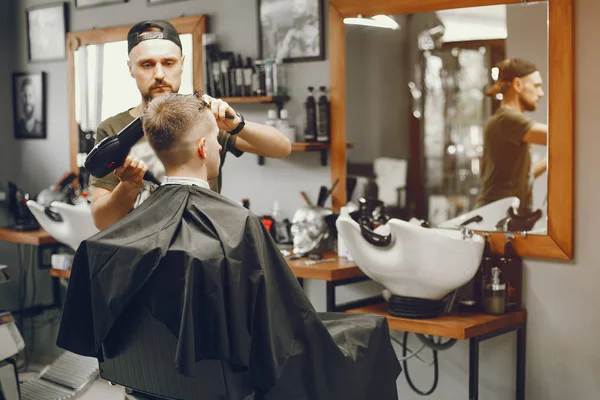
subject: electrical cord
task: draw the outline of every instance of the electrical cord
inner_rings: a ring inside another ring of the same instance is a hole
[[[435,350],[440,351],[446,350],[452,347],[456,344],[457,340],[455,339],[450,339],[446,342],[442,344],[441,339],[437,344],[432,338],[428,338],[424,335],[420,334],[416,334],[417,337],[422,344],[426,346]]]
[[[403,357],[403,367],[407,382],[413,391],[420,395],[425,396],[431,395],[436,389],[438,384],[439,378],[439,366],[437,354],[437,350],[432,349],[434,362],[434,379],[433,384],[430,390],[426,391],[422,391],[417,388],[413,383],[410,377],[407,361],[407,348],[408,332],[405,331],[403,337],[402,355]]]

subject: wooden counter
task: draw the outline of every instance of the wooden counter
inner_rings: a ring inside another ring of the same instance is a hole
[[[496,316],[484,314],[454,314],[446,315],[433,319],[407,319],[391,316],[387,311],[387,303],[348,310],[349,313],[369,313],[381,315],[386,317],[391,330],[396,330],[463,340],[484,335],[511,327],[525,322],[527,317],[526,310],[508,313],[500,316]]]
[[[363,277],[364,275],[358,266],[353,262],[349,262],[343,258],[339,258],[337,254],[333,252],[324,254],[323,258],[325,259],[334,258],[336,261],[314,264],[316,265],[306,265],[307,258],[295,260],[288,260],[287,262],[293,273],[298,278],[323,280],[326,281],[333,281],[357,277]]]
[[[4,228],[0,228],[0,241],[4,241],[23,244],[39,246],[42,245],[55,244],[59,243],[51,236],[45,230],[41,229],[34,231],[28,231],[24,232],[11,230]]]
[[[328,281],[334,281],[349,278],[365,276],[355,263],[346,261],[345,259],[339,259],[336,253],[331,253],[325,254],[324,258],[334,258],[338,261],[333,262],[329,262],[312,265],[304,265],[307,259],[289,260],[287,262],[293,273],[298,278],[323,280]],[[68,278],[70,275],[70,271],[51,269],[50,274],[55,277]]]

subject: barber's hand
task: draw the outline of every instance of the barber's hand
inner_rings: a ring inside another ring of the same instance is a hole
[[[216,119],[217,124],[219,129],[227,131],[233,131],[237,127],[241,120],[232,107],[226,102],[220,99],[216,99],[212,97],[207,95],[203,95],[203,100],[208,103]],[[226,114],[235,117],[231,119],[225,117]]]
[[[125,185],[133,190],[140,190],[143,185],[143,177],[147,170],[146,166],[141,160],[129,154],[122,166],[118,168],[113,172],[116,177]]]

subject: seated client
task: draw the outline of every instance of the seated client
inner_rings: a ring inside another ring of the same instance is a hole
[[[106,343],[124,341],[126,336],[114,331],[123,323],[141,313],[151,315],[171,337],[174,350],[166,363],[183,376],[200,379],[197,366],[206,362],[222,363],[224,370],[245,376],[244,395],[259,399],[336,400],[397,399],[396,380],[401,370],[390,341],[388,324],[384,317],[367,314],[317,313],[299,285],[271,236],[255,214],[210,189],[207,181],[219,173],[218,127],[214,116],[199,95],[168,94],[154,99],[142,114],[144,133],[167,171],[163,184],[143,203],[120,221],[82,242],[75,255],[57,343],[61,348],[106,362],[114,352],[106,351]],[[140,374],[151,370],[145,357],[140,357],[139,364],[133,367]],[[143,351],[161,352],[161,342]],[[230,394],[205,399],[241,399]],[[127,313],[133,304],[142,305],[133,313]]]

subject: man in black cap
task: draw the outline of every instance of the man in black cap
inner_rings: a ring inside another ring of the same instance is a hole
[[[500,199],[514,196],[520,199],[520,212],[528,212],[531,208],[533,180],[543,173],[546,169],[547,160],[545,159],[531,166],[530,144],[547,145],[548,126],[524,116],[526,111],[535,111],[538,103],[544,94],[542,87],[542,78],[536,66],[531,62],[515,58],[502,61],[498,66],[498,78],[494,85],[486,92],[490,96],[502,95],[501,105],[485,126],[483,142],[483,155],[481,161],[481,189],[477,204],[480,207]]]
[[[135,80],[141,95],[141,102],[138,106],[122,112],[103,121],[97,129],[96,143],[119,132],[141,114],[150,100],[164,94],[178,92],[180,88],[184,59],[179,34],[171,23],[161,20],[153,20],[137,23],[131,28],[127,36],[129,57],[128,66],[131,75]],[[136,207],[147,198],[155,186],[143,180],[144,172],[149,171],[160,181],[164,175],[164,167],[148,143],[144,137],[134,147],[123,165],[112,173],[102,178],[89,177],[92,188],[92,212],[95,224],[99,229],[103,229],[124,217],[132,208]],[[222,168],[227,151],[238,157],[247,152],[275,158],[283,158],[291,153],[291,144],[287,138],[273,127],[247,121],[226,102],[204,95],[204,99],[210,106],[220,130],[218,140],[222,148],[220,155]],[[221,191],[221,180],[220,175],[209,182],[211,189],[217,192]],[[225,118],[226,113],[235,118],[231,119]]]

